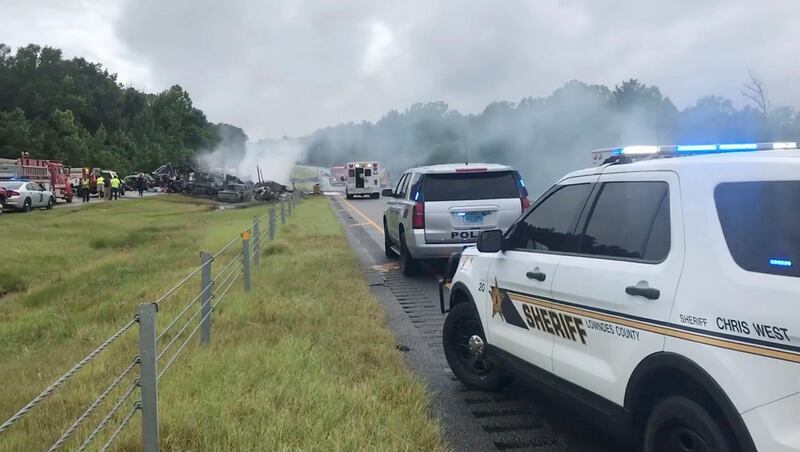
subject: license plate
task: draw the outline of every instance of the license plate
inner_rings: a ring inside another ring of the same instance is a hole
[[[482,212],[467,212],[463,217],[464,223],[469,224],[483,224],[484,216]]]

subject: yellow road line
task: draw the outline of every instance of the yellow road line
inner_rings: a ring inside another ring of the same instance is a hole
[[[339,199],[348,206],[354,211],[358,214],[370,225],[382,233],[384,232],[383,228],[372,220],[360,210],[353,205],[345,199]]]

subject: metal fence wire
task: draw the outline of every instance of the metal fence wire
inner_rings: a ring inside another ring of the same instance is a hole
[[[93,362],[96,358],[135,326],[139,328],[139,353],[130,359],[127,366],[114,376],[99,394],[69,425],[47,450],[56,451],[72,440],[78,445],[75,450],[82,451],[94,443],[108,426],[115,425],[98,450],[105,451],[120,437],[137,413],[141,412],[142,451],[151,452],[158,451],[158,406],[157,390],[158,382],[176,362],[199,331],[201,346],[210,343],[212,314],[223,301],[235,283],[241,278],[244,292],[249,292],[251,264],[258,269],[262,251],[268,241],[274,240],[278,214],[283,225],[296,207],[301,194],[293,193],[280,199],[279,205],[271,205],[264,214],[253,218],[253,224],[227,243],[213,255],[204,251],[200,253],[200,265],[149,304],[139,305],[131,319],[0,425],[0,447],[3,439],[2,433],[10,429],[39,405],[60,389],[81,370]],[[159,307],[170,298],[176,298],[188,288],[188,282],[200,278],[199,292],[187,301],[158,333],[156,318]],[[119,388],[125,388],[96,425],[82,438],[75,437],[90,418],[101,414],[98,410]],[[215,263],[218,259],[224,262],[214,276]],[[157,373],[158,361],[163,359],[165,363]],[[135,376],[127,387],[121,383]],[[194,306],[196,312],[186,318]]]

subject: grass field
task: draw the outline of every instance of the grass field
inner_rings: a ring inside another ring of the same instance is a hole
[[[245,295],[237,283],[213,315],[211,346],[200,348],[193,342],[159,382],[161,448],[169,450],[444,450],[437,421],[430,416],[423,387],[406,369],[384,324],[383,313],[361,278],[358,265],[324,199],[303,200],[296,213],[263,251],[261,268],[253,270],[252,291]],[[131,318],[137,304],[152,301],[197,266],[199,249],[217,250],[266,211],[266,207],[213,211],[212,205],[176,195],[20,215],[3,215],[2,262],[0,272],[0,358],[0,423]],[[13,428],[0,434],[0,450],[39,450],[49,446],[137,353],[135,327]],[[194,282],[160,306],[158,318],[161,328],[196,294],[199,284]],[[131,375],[109,397],[74,435],[81,441],[133,379]],[[136,451],[139,447],[139,418],[137,414],[115,448]],[[113,423],[92,444],[99,447],[114,427]],[[65,447],[72,450],[81,442],[71,441]]]

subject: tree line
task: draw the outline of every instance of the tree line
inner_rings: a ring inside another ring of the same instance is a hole
[[[455,162],[497,162],[510,164],[522,172],[533,195],[540,193],[566,172],[590,166],[592,149],[632,144],[677,144],[755,142],[783,140],[800,141],[800,113],[792,107],[771,107],[762,83],[754,76],[743,88],[746,104],[738,109],[730,99],[717,96],[702,96],[692,105],[680,109],[656,87],[647,85],[635,79],[627,80],[612,88],[575,81],[570,81],[547,97],[527,97],[515,103],[503,101],[490,103],[480,114],[461,114],[442,102],[416,104],[403,111],[392,110],[376,122],[349,123],[318,130],[302,140],[309,165],[329,166],[359,159],[380,161],[395,174],[411,166]]]
[[[189,164],[197,150],[214,148],[220,140],[221,131],[230,135],[230,130],[242,130],[226,124],[215,125],[209,122],[202,111],[194,107],[188,92],[178,85],[156,94],[145,93],[119,83],[115,74],[110,74],[99,64],[89,62],[82,58],[65,59],[59,49],[31,44],[20,48],[13,54],[9,46],[0,43],[0,158],[17,158],[24,150],[36,158],[59,159],[74,167],[88,166],[114,169],[124,174],[136,171],[150,171],[168,161],[178,164]]]

